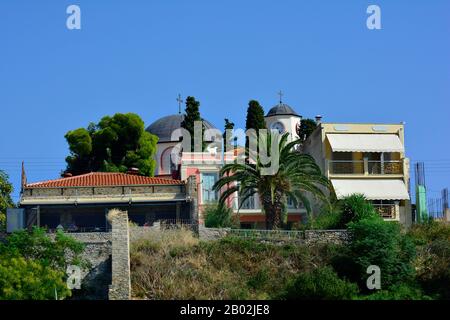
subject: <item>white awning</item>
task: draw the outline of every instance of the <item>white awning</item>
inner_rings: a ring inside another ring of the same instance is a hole
[[[332,179],[331,181],[335,190],[338,199],[357,193],[365,195],[368,200],[408,200],[410,199],[408,191],[405,184],[402,180],[392,179]]]
[[[404,147],[398,136],[394,134],[327,134],[331,147],[334,152],[404,152]]]

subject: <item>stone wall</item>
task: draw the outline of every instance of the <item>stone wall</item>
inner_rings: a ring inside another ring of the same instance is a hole
[[[81,290],[75,289],[72,292],[72,299],[76,300],[81,299],[96,300],[108,298],[108,289],[111,282],[111,233],[106,233],[96,232],[94,233],[67,233],[66,235],[71,237],[85,244],[85,249],[81,257],[84,260],[88,262],[87,268],[82,269],[81,275],[82,279]],[[53,233],[50,237],[54,237]]]
[[[198,228],[199,224],[198,200],[198,192],[196,176],[192,175],[188,177],[186,185],[186,194],[187,198],[190,202],[190,218],[193,223],[195,227],[193,231],[198,234],[199,230]]]
[[[108,217],[111,223],[112,229],[112,281],[109,292],[109,300],[131,300],[131,288],[130,265],[130,250],[129,235],[128,212],[114,209],[109,212]]]
[[[349,239],[349,230],[308,230],[304,232],[304,244],[326,243],[343,244],[348,243]]]
[[[87,187],[53,188],[25,188],[23,195],[25,198],[40,197],[76,197],[74,196],[82,197],[99,195],[103,196],[132,195],[145,195],[162,193],[173,194],[184,194],[185,190],[185,186],[181,184],[179,185],[148,185],[132,187],[126,186],[96,187]]]
[[[206,241],[213,240],[217,240],[226,236],[230,233],[231,228],[207,228],[203,226],[205,225],[200,225],[199,228],[199,238]]]
[[[232,230],[228,228],[205,228],[204,226],[200,226],[199,231],[199,236],[201,240],[209,241],[210,240],[217,240],[226,236],[231,235],[247,238],[252,238],[267,242],[280,243],[291,242],[308,245],[312,244],[323,243],[346,244],[349,240],[349,232],[346,230],[317,230],[295,231],[290,234],[287,232],[272,231],[244,230]]]

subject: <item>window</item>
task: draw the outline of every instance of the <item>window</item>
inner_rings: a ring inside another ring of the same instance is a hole
[[[218,194],[214,189],[213,191],[213,186],[216,182],[218,179],[218,174],[216,173],[202,173],[202,203],[210,203],[218,201]]]
[[[173,147],[168,147],[170,148],[165,149],[162,154],[161,157],[161,172],[158,174],[171,174],[173,165],[172,156],[171,158],[171,153],[173,149]]]
[[[242,200],[245,196],[244,194],[243,197],[238,197],[238,207],[240,206],[241,209],[259,209],[257,195],[256,193],[252,195],[243,202],[242,201]],[[238,183],[238,187],[240,185],[239,181]],[[247,195],[249,192],[246,192],[246,196]]]

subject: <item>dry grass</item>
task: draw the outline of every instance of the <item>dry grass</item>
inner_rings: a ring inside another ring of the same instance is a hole
[[[305,271],[318,266],[326,264],[330,255],[330,247],[319,247],[281,246],[262,244],[252,241],[233,238],[226,238],[219,241],[201,242],[187,230],[168,230],[164,232],[149,232],[146,237],[132,243],[131,252],[133,294],[136,298],[153,299],[268,299],[279,293],[290,279],[300,271]]]

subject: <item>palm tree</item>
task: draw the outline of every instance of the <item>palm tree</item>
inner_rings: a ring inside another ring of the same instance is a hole
[[[311,215],[311,207],[306,192],[327,202],[327,198],[321,187],[329,188],[329,180],[322,173],[315,161],[311,156],[296,151],[294,147],[299,144],[301,140],[296,140],[287,144],[288,132],[276,140],[273,132],[261,140],[266,146],[269,151],[273,140],[279,142],[279,167],[277,172],[271,175],[262,174],[262,169],[270,167],[271,163],[263,164],[259,155],[255,157],[254,163],[237,163],[227,164],[221,169],[220,178],[213,186],[216,191],[225,188],[218,201],[222,203],[236,192],[242,200],[240,207],[245,200],[257,193],[266,217],[266,229],[271,229],[281,227],[282,216],[285,212],[288,196],[297,207],[300,202],[304,204],[309,216]]]

